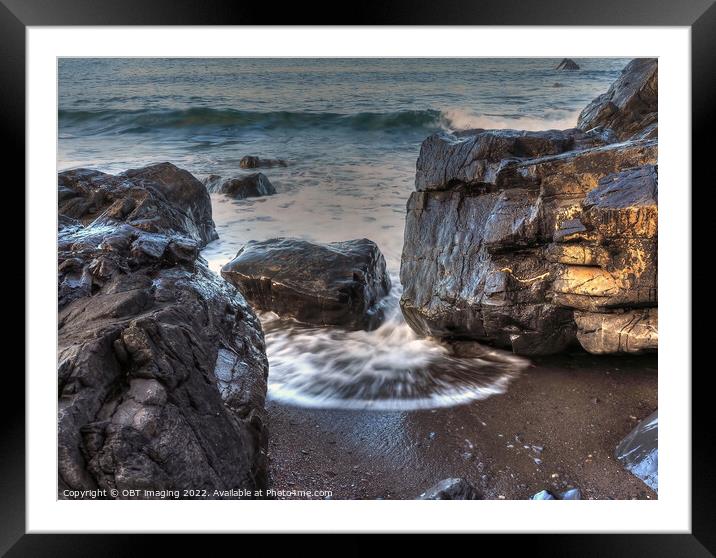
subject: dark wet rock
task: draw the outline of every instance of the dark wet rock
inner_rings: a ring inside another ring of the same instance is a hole
[[[583,110],[578,119],[578,128],[585,130],[604,128],[612,130],[620,141],[636,138],[656,138],[658,133],[658,60],[654,58],[633,60],[624,69],[621,75],[606,92],[595,99]]]
[[[239,163],[240,168],[244,169],[248,169],[272,167],[279,166],[284,167],[288,165],[285,160],[277,159],[270,159],[260,158],[257,156],[243,156]]]
[[[565,58],[557,65],[556,70],[567,70],[572,71],[581,69],[580,67],[573,59]]]
[[[534,500],[555,500],[557,499],[552,493],[547,490],[543,490],[539,492],[538,492],[529,499]]]
[[[160,163],[114,175],[88,169],[77,169],[63,172],[58,174],[58,213],[62,222],[69,218],[76,220],[85,225],[112,225],[126,223],[144,231],[158,233],[181,234],[191,237],[202,246],[218,237],[211,215],[211,201],[203,185],[190,173],[170,163]]]
[[[441,481],[419,496],[417,499],[424,500],[478,500],[483,499],[478,492],[468,481],[462,478],[449,478]]]
[[[388,294],[391,285],[383,256],[375,243],[367,239],[321,244],[298,239],[279,238],[256,242],[249,242],[232,261],[223,266],[221,273],[224,278],[238,287],[256,309],[273,311],[282,317],[293,318],[301,322],[318,325],[334,325],[352,329],[373,329],[382,323],[383,315],[380,300]]]
[[[226,194],[236,199],[265,196],[276,194],[275,188],[266,176],[262,173],[253,173],[251,174],[225,179],[217,175],[211,175],[204,180],[207,191],[211,193],[221,193]]]
[[[639,423],[636,428],[625,437],[616,449],[615,456],[623,465],[626,469],[639,478],[653,490],[658,492],[658,411],[654,413]]]
[[[193,236],[207,223],[205,214],[190,208],[196,199],[188,194],[195,184],[172,166],[147,172],[131,171],[114,177],[93,171],[64,173],[59,176],[79,200],[91,198],[94,191],[103,193],[102,203],[94,210],[105,217],[90,220],[87,210],[76,213],[88,223],[70,222],[58,232],[58,374],[59,406],[58,429],[59,495],[65,490],[208,490],[206,497],[215,499],[214,490],[266,488],[267,482],[266,435],[264,409],[267,367],[261,323],[238,291],[211,273],[199,255],[200,240]],[[127,214],[124,219],[106,217],[124,200],[136,200],[136,207],[156,208],[151,227],[146,226],[149,213]],[[182,204],[176,206],[168,200],[173,191]],[[171,174],[180,182],[171,184]],[[188,226],[195,214],[199,220]]]
[[[520,354],[547,354],[561,351],[578,341],[592,353],[639,352],[655,346],[657,293],[657,139],[641,139],[618,143],[605,142],[604,134],[584,133],[577,130],[530,132],[507,130],[476,130],[455,135],[437,134],[426,139],[422,145],[416,171],[416,190],[408,201],[400,280],[404,288],[400,306],[409,325],[420,334],[450,340],[472,340],[509,348]],[[647,307],[650,319],[623,323],[623,314],[641,315]],[[613,334],[620,323],[623,335],[632,334],[632,340],[614,343]]]
[[[456,134],[440,133],[431,135],[422,143],[416,167],[416,190],[422,191],[439,190],[446,190],[459,185],[488,188],[495,185],[498,174],[507,162],[518,161],[559,154],[576,149],[598,146],[604,144],[599,138],[576,129],[562,131],[554,130],[535,132],[515,130],[485,130],[477,129]]]

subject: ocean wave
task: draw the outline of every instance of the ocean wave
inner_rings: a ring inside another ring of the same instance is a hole
[[[450,131],[477,128],[513,128],[531,130],[554,128],[569,128],[576,124],[577,114],[565,111],[553,111],[540,116],[528,117],[517,114],[500,115],[475,113],[461,108],[414,110],[405,110],[390,112],[364,112],[345,114],[329,112],[253,111],[201,107],[175,110],[84,110],[64,109],[59,111],[59,123],[61,132],[74,135],[117,134],[139,134],[157,130],[211,130],[215,131],[260,130],[343,129],[351,131],[419,131],[425,133],[442,130]]]
[[[138,133],[155,129],[208,128],[283,129],[304,129],[341,128],[366,131],[400,129],[440,129],[443,125],[444,115],[438,110],[406,110],[391,112],[363,112],[352,114],[344,114],[328,112],[257,111],[205,108],[190,108],[177,110],[98,110],[94,111],[65,109],[59,111],[60,129],[67,130],[79,128],[93,133]]]

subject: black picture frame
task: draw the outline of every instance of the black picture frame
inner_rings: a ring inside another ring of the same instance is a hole
[[[368,1],[353,5],[353,12],[337,13],[338,4],[310,7],[298,2],[278,7],[270,3],[246,3],[228,0],[114,0],[0,0],[0,112],[5,141],[3,174],[5,185],[19,198],[25,178],[25,112],[25,35],[27,26],[106,25],[286,25],[315,24],[338,25],[455,25],[690,26],[692,39],[692,139],[693,183],[707,188],[712,181],[709,133],[715,121],[713,91],[716,80],[716,6],[712,0],[545,0],[537,1],[521,0],[399,0],[391,3]],[[692,534],[605,535],[489,535],[504,554],[523,550],[532,555],[567,556],[713,556],[716,552],[716,495],[712,461],[714,446],[708,385],[709,369],[692,374]],[[146,535],[25,535],[25,426],[24,379],[8,357],[4,372],[2,415],[2,451],[0,457],[0,553],[9,556],[120,556],[151,552],[158,538]],[[360,555],[374,552],[376,543],[356,535],[352,542],[321,543],[325,549]],[[173,543],[181,545],[182,552],[207,552],[207,537],[160,538],[165,554]],[[271,551],[282,550],[285,538],[271,536]],[[691,184],[678,185],[688,194]],[[670,372],[688,375],[689,369]],[[24,198],[18,201],[28,211]]]

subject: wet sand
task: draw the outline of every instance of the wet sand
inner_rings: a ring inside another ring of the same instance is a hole
[[[526,499],[543,488],[557,492],[573,487],[581,489],[583,499],[656,499],[656,493],[620,466],[613,456],[616,445],[637,423],[657,409],[657,357],[596,357],[582,353],[533,360],[533,364],[509,385],[507,393],[453,408],[405,412],[385,412],[309,409],[292,407],[269,400],[267,407],[269,413],[271,473],[276,491],[332,491],[332,499],[412,499],[440,480],[449,477],[465,477],[488,499]]]

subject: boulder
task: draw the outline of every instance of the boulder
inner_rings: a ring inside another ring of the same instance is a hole
[[[635,316],[657,306],[657,139],[636,139],[615,143],[610,141],[613,135],[573,130],[557,131],[474,130],[456,134],[436,134],[424,140],[416,167],[416,190],[408,200],[400,278],[404,288],[400,303],[406,322],[419,334],[449,340],[472,340],[509,348],[520,354],[554,354],[579,341],[588,350],[598,353],[650,350],[656,341],[655,319],[640,320],[632,331],[624,321],[624,313],[633,312]],[[629,342],[613,343],[613,335],[622,330],[624,325],[632,336]]]
[[[77,169],[58,173],[58,212],[63,219],[72,218],[85,225],[91,224],[113,226],[120,223],[126,223],[146,232],[181,234],[191,237],[202,246],[218,238],[212,218],[211,201],[203,185],[190,173],[170,163],[161,163],[113,175],[90,169]]]
[[[567,70],[572,71],[580,69],[580,66],[573,60],[568,58],[564,58],[557,66],[555,69],[560,71]]]
[[[616,449],[615,456],[627,470],[639,478],[654,491],[658,492],[658,412],[656,411],[648,417],[640,422],[621,442]]]
[[[216,175],[211,175],[204,180],[204,184],[208,192],[213,193],[221,193],[226,194],[236,199],[265,196],[276,194],[275,188],[266,176],[261,173],[254,173],[226,179]]]
[[[221,273],[226,280],[237,286],[255,308],[274,312],[281,316],[316,325],[333,325],[351,329],[374,329],[384,320],[380,300],[387,295],[391,285],[384,258],[376,244],[367,239],[321,244],[290,238],[277,238],[264,241],[252,241],[242,248],[232,261],[223,266]]]
[[[86,200],[98,192],[93,209],[79,202],[70,206],[86,224],[60,216],[63,225],[58,234],[58,448],[59,498],[65,490],[119,490],[119,498],[133,497],[121,492],[135,490],[134,498],[153,498],[158,491],[177,490],[180,497],[229,498],[228,489],[256,490],[267,487],[267,436],[264,406],[268,368],[261,324],[239,291],[210,272],[198,253],[202,240],[195,234],[212,219],[198,212],[188,188],[196,185],[172,166],[146,173],[131,171],[115,177],[92,171],[60,174],[60,186],[78,193],[70,199]],[[126,200],[137,202],[123,217],[108,210]],[[155,208],[154,218],[150,220],[149,207]],[[180,202],[168,201],[174,194]],[[173,185],[172,174],[180,181]]]
[[[606,92],[595,99],[582,111],[578,119],[578,128],[585,130],[599,128],[612,130],[620,141],[637,138],[656,138],[658,134],[658,60],[654,58],[633,59],[624,69],[621,75]]]
[[[283,167],[287,166],[286,161],[279,159],[268,159],[260,158],[257,156],[243,156],[239,163],[240,168],[245,169],[252,169],[256,168],[280,166]]]
[[[441,481],[420,495],[417,499],[422,500],[480,500],[482,498],[476,489],[466,480],[462,478],[449,478]]]
[[[589,352],[596,354],[640,353],[657,351],[658,347],[658,308],[645,308],[624,311],[602,312],[586,312],[576,311],[574,315],[577,328],[577,337],[581,345]]]

